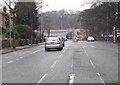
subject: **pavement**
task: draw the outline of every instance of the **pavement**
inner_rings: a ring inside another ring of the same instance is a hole
[[[33,47],[44,44],[44,42],[42,43],[30,45],[21,46],[17,46],[16,49],[10,48],[5,48],[0,50],[0,54],[4,54],[9,53],[15,51],[24,49]]]

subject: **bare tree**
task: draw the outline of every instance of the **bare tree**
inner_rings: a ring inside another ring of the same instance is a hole
[[[16,12],[15,14],[16,10],[16,6],[15,8],[17,1],[13,1],[9,0],[10,1],[3,0],[4,3],[8,6],[9,10],[12,15],[12,16],[9,17],[12,19],[13,23],[12,29],[13,33],[13,48],[16,49],[16,42],[15,31],[14,26],[15,28],[15,22]]]

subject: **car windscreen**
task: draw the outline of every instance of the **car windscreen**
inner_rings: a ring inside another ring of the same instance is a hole
[[[59,41],[59,38],[57,37],[50,37],[52,38],[48,38],[47,41]]]

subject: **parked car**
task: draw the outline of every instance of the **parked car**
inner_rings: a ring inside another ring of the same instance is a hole
[[[61,38],[59,37],[50,37],[46,39],[45,46],[45,51],[49,51],[51,49],[55,49],[62,50],[63,48],[63,43],[61,42],[63,42]]]
[[[95,38],[92,36],[88,36],[87,41],[95,41]]]

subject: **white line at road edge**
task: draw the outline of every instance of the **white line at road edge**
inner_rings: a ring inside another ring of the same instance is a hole
[[[59,56],[60,59],[61,57],[63,54],[63,53]]]
[[[101,81],[101,82],[105,84],[105,83],[100,74],[101,73],[97,73],[97,74],[99,77]]]
[[[92,48],[95,48],[95,46],[91,45]]]
[[[4,58],[10,58],[14,56],[8,56]]]
[[[89,59],[91,64],[94,69],[95,67],[95,66],[90,57],[87,53],[83,46],[81,45],[85,53]],[[80,42],[80,44],[81,44],[81,43]]]
[[[24,57],[19,57],[22,58]]]
[[[95,66],[92,61],[91,59],[90,62],[92,65],[94,69],[95,67]]]
[[[57,59],[52,65],[50,68],[53,68],[54,66],[57,62]]]
[[[40,82],[41,84],[41,82],[47,75],[47,73],[45,73],[39,81],[38,81],[36,85],[38,85]]]
[[[8,61],[10,62],[6,62],[9,63],[13,63],[13,61]]]
[[[92,63],[93,68],[95,68],[95,66],[92,61],[90,57],[87,53],[85,49],[84,48],[81,43],[80,43],[85,53],[90,60],[91,65]],[[97,73],[97,75],[98,75],[101,82],[105,84],[105,83],[100,74],[101,73]]]

